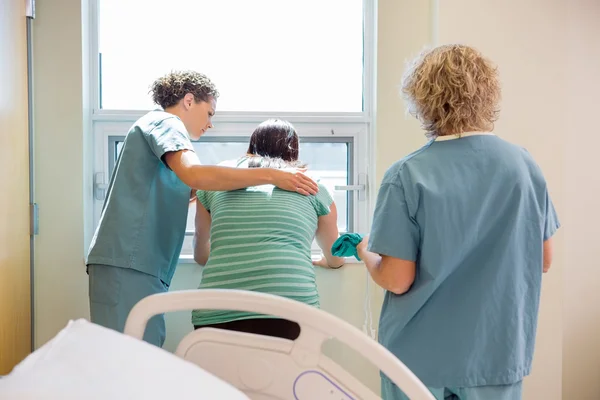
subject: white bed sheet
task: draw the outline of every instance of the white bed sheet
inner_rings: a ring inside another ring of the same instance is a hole
[[[80,399],[94,400],[99,399],[213,399],[234,400],[249,399],[242,392],[195,365],[179,358],[168,352],[133,338],[102,327],[82,319],[71,322],[49,342],[29,356],[8,375],[0,379],[0,399],[22,400],[53,399],[69,400]]]

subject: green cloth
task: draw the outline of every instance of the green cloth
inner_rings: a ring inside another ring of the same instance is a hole
[[[363,235],[356,233],[347,233],[340,236],[334,243],[331,250],[333,255],[337,257],[348,257],[353,256],[360,261],[360,257],[358,256],[357,247],[363,239]]]

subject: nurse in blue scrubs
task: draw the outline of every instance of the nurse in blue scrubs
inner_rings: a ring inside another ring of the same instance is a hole
[[[193,71],[169,73],[152,84],[153,101],[162,109],[149,112],[134,123],[127,135],[110,182],[98,227],[91,243],[87,259],[91,318],[93,322],[122,332],[128,313],[138,301],[147,296],[167,291],[176,268],[183,243],[191,190],[224,191],[271,183],[282,189],[308,195],[317,193],[317,184],[300,171],[262,168],[243,169],[201,165],[191,141],[199,139],[212,125],[212,118],[215,113],[218,93],[213,83],[204,75]],[[148,324],[144,340],[161,347],[165,338],[164,316],[155,316]]]
[[[427,51],[415,60],[404,76],[402,88],[411,112],[420,120],[430,140],[425,146],[395,163],[386,171],[378,194],[370,238],[364,240],[357,248],[374,281],[386,290],[380,321],[379,341],[409,367],[429,388],[437,399],[482,400],[521,400],[522,381],[531,371],[543,271],[547,273],[552,261],[552,237],[560,226],[542,171],[525,149],[504,140],[493,133],[500,96],[500,85],[495,67],[473,48],[451,44]],[[382,375],[382,395],[384,399],[404,399],[408,398],[386,377]]]

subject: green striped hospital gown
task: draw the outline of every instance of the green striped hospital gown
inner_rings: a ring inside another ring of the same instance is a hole
[[[204,268],[200,289],[211,288],[248,290],[282,296],[314,306],[319,307],[319,299],[311,256],[311,246],[318,225],[318,217],[329,213],[333,199],[328,190],[320,184],[318,194],[314,196],[304,196],[296,193],[281,190],[271,185],[267,185],[227,192],[217,192],[197,191],[197,198],[211,214],[211,249],[209,258]],[[264,317],[260,315],[241,312],[208,310],[192,312],[192,323],[196,326],[222,323],[237,320]]]

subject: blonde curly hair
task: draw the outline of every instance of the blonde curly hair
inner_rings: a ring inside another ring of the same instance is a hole
[[[497,68],[479,52],[471,47],[460,45],[445,45],[424,52],[410,63],[402,79],[401,91],[408,104],[408,112],[417,118],[422,124],[427,137],[436,137],[475,131],[492,131],[494,124],[498,117],[501,92]]]

